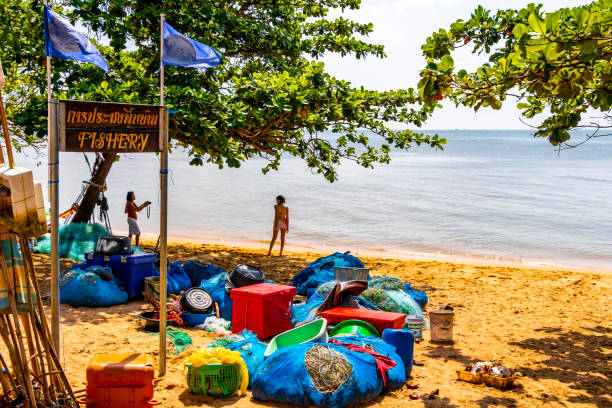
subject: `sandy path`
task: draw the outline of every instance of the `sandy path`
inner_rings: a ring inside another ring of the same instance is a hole
[[[430,298],[429,311],[450,303],[455,309],[455,344],[447,346],[434,345],[426,341],[416,346],[415,358],[426,365],[413,369],[413,382],[420,386],[418,392],[423,394],[439,389],[439,397],[429,400],[412,401],[408,399],[409,390],[405,389],[384,396],[369,404],[387,407],[411,406],[440,407],[612,407],[612,313],[611,304],[612,274],[499,266],[471,265],[442,262],[360,257],[375,274],[390,274],[411,282],[414,287],[425,287]],[[84,388],[86,364],[94,353],[117,351],[151,353],[157,355],[158,337],[140,330],[136,315],[149,307],[144,302],[137,301],[124,305],[102,309],[73,308],[62,304],[63,358],[67,375],[76,388]],[[284,258],[266,257],[264,251],[209,245],[181,243],[170,247],[170,260],[200,259],[227,269],[238,263],[250,263],[260,267],[270,279],[285,283],[298,271],[322,254],[309,252],[290,253]],[[157,387],[156,397],[167,407],[272,405],[253,402],[250,395],[223,400],[207,399],[193,395],[186,388],[181,361],[184,356],[171,355],[168,364],[168,375]],[[525,376],[514,390],[504,391],[457,381],[455,371],[468,361],[502,359],[505,365],[518,368]],[[36,259],[44,293],[48,290],[47,257],[37,255]],[[215,338],[200,331],[187,329],[197,347]]]

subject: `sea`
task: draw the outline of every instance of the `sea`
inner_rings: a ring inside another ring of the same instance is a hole
[[[300,158],[284,157],[279,170],[263,175],[264,159],[258,158],[247,161],[239,168],[218,168],[214,165],[190,166],[188,152],[176,148],[170,155],[168,232],[173,237],[235,245],[265,245],[272,233],[275,197],[282,193],[290,210],[290,231],[287,236],[287,248],[380,253],[410,257],[460,258],[517,264],[568,266],[612,270],[612,137],[592,139],[578,147],[559,151],[545,139],[535,138],[530,130],[441,130],[428,132],[448,139],[443,151],[424,146],[415,147],[405,151],[393,150],[391,163],[366,169],[350,161],[343,162],[339,169],[339,180],[331,183],[309,169]],[[129,154],[122,156],[112,169],[107,181],[111,225],[116,232],[126,231],[125,196],[129,190],[135,191],[137,203],[151,201],[150,215],[142,211],[138,218],[143,231],[157,237],[159,229],[160,200],[159,183],[159,157],[153,154]],[[81,153],[60,153],[60,209],[68,209],[78,196],[89,175],[89,166]],[[17,155],[18,164],[33,168],[37,179],[47,182],[47,160],[45,154],[28,150]],[[579,142],[586,134],[579,132],[571,139]],[[371,134],[371,143],[380,144],[377,136]]]

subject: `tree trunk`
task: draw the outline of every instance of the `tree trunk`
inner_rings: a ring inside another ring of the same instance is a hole
[[[101,186],[104,186],[106,178],[117,156],[117,153],[104,153],[103,156],[104,160],[94,169],[89,185],[87,187],[82,200],[76,213],[72,219],[71,223],[85,223],[89,221],[93,213],[101,190]]]

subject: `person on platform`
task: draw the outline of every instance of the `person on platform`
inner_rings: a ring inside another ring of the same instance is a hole
[[[125,211],[127,215],[127,221],[129,229],[129,233],[130,242],[133,235],[135,236],[135,243],[138,247],[141,232],[137,221],[138,215],[136,214],[151,204],[150,200],[145,202],[138,207],[135,203],[135,195],[133,191],[127,192]]]
[[[289,233],[289,209],[285,205],[285,199],[282,195],[278,195],[276,199],[277,204],[274,207],[275,214],[273,228],[273,236],[270,245],[268,255],[270,255],[280,230],[280,237],[281,243],[279,256],[282,256],[283,251],[285,242],[285,236],[288,231]]]

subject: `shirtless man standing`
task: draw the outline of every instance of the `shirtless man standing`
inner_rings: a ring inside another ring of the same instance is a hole
[[[278,235],[279,229],[281,234],[281,244],[279,256],[281,256],[284,248],[285,238],[286,233],[289,232],[289,209],[284,205],[285,199],[281,194],[275,198],[277,203],[278,204],[274,205],[275,215],[273,227],[273,236],[270,245],[269,249],[268,256],[270,256],[274,245]]]

